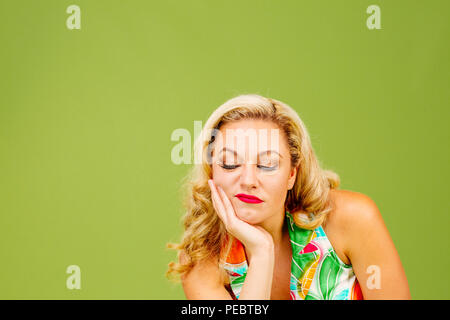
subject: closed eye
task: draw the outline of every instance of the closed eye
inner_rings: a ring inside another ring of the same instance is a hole
[[[263,169],[261,170],[272,171],[277,169],[277,166],[266,166],[258,165],[258,168]]]
[[[273,166],[269,166],[257,165],[258,168],[262,170],[268,171],[272,171],[277,169],[278,167],[277,165]],[[229,165],[222,163],[218,165],[222,166],[221,167],[227,170],[232,170],[237,168],[241,166],[239,165]]]
[[[232,165],[220,164],[221,167],[227,170],[237,169],[236,168],[240,166],[238,165]]]

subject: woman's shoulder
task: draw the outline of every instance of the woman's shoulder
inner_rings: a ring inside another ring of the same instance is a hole
[[[380,218],[377,206],[373,200],[368,196],[362,193],[348,190],[332,189],[330,191],[330,198],[332,206],[332,209],[327,217],[327,223],[337,224],[341,226],[345,225],[351,222],[354,226],[359,221],[363,221],[367,222],[368,220]]]
[[[219,267],[219,256],[211,256],[195,262],[190,269],[190,270],[181,276],[181,280],[183,284],[183,286],[187,283],[194,283],[198,281],[203,281],[207,282],[216,286],[220,286],[223,284],[225,275]],[[191,260],[185,251],[180,251],[179,259],[179,263],[185,265],[189,264],[190,260]]]
[[[378,219],[382,219],[378,209],[374,201],[368,196],[362,193],[348,190],[330,189],[330,199],[332,208],[322,226],[329,240],[332,244],[336,252],[346,264],[350,264],[349,253],[352,244],[360,237],[364,235],[365,229]]]

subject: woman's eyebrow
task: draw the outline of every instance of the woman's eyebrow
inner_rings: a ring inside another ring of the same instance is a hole
[[[237,159],[238,157],[238,155],[236,151],[226,147],[222,148],[218,153],[218,155],[219,157],[225,153],[228,152],[232,153]]]
[[[233,150],[226,147],[224,147],[221,151],[220,149],[220,153],[229,152],[233,153],[236,157],[237,156],[237,152]]]
[[[259,155],[269,154],[272,153],[276,153],[279,157],[283,158],[283,156],[278,152],[274,150],[265,150],[267,151],[260,152]]]
[[[238,156],[236,151],[226,147],[225,147],[221,150],[220,150],[219,154],[221,154],[225,152],[229,152],[236,156],[236,157]],[[274,150],[267,150],[259,153],[259,156],[266,154],[275,153],[280,157],[283,158],[283,156],[278,152]]]

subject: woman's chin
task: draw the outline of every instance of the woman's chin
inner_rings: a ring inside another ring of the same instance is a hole
[[[257,212],[253,212],[253,210],[243,209],[236,211],[236,216],[243,221],[248,223],[251,224],[256,224],[260,222],[258,218]]]

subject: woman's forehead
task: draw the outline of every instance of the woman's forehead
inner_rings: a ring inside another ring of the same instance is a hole
[[[257,150],[256,154],[261,157],[264,156],[276,156],[283,157],[279,150],[275,149],[265,149],[263,150]],[[226,155],[239,156],[239,151],[232,148],[230,148],[225,146],[224,148],[218,149],[218,155]]]
[[[284,133],[274,122],[259,120],[242,120],[225,124],[221,128],[215,138],[216,143],[216,152],[223,154],[232,154],[241,155],[249,152],[256,155],[280,155],[281,157],[288,152],[287,141]]]
[[[233,128],[239,128],[244,129],[253,128],[258,129],[269,128],[267,129],[274,128],[278,128],[279,130],[279,127],[275,122],[267,120],[257,119],[244,119],[240,120],[232,121],[227,122],[221,126],[221,131],[222,129]]]

